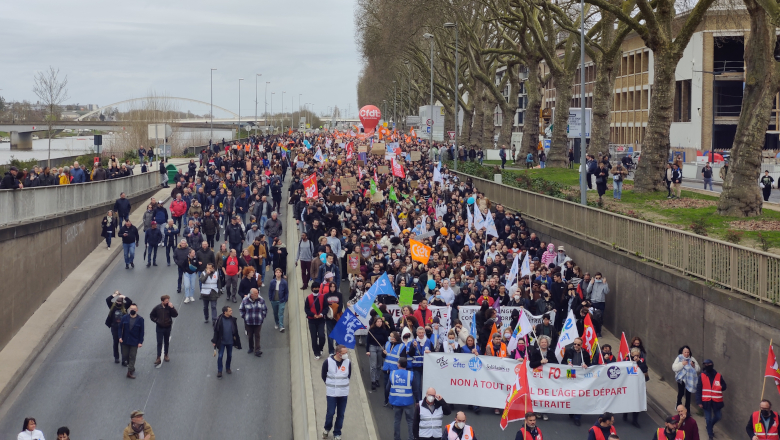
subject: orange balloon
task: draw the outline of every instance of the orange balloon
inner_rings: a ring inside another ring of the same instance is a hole
[[[342,165],[342,161],[339,159],[338,161],[337,159],[337,164],[340,165]]]
[[[446,227],[442,227],[440,230],[440,232],[443,236],[447,236],[448,235],[448,231]]]
[[[407,228],[408,229],[404,229],[402,232],[402,233],[407,234],[411,231]]]

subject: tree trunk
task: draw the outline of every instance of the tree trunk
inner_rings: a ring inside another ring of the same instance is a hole
[[[484,110],[483,117],[484,121],[483,126],[482,149],[493,149],[493,138],[495,130],[495,116],[494,118],[496,103],[491,99],[492,95],[486,92],[484,95],[483,102]]]
[[[469,143],[479,149],[483,149],[482,140],[484,132],[483,128],[484,126],[484,86],[479,83],[475,84],[474,109],[473,124],[469,139]]]
[[[574,70],[565,72],[565,73],[554,78],[556,94],[555,107],[555,112],[553,120],[553,128],[551,144],[549,155],[547,159],[547,166],[552,167],[563,168],[567,166],[569,144],[567,131],[570,107],[573,91],[571,85],[573,82]]]
[[[471,144],[471,139],[472,127],[474,112],[474,106],[472,102],[471,109],[464,107],[460,107],[460,108],[464,115],[462,123],[459,127],[458,139],[461,145],[470,146]],[[469,98],[473,101],[473,96]]]
[[[634,190],[640,192],[660,191],[665,189],[664,174],[670,148],[670,127],[672,120],[675,89],[675,72],[679,57],[675,56],[669,47],[662,47],[654,51],[654,82],[649,113],[648,123],[641,153],[641,159],[637,168],[636,177],[634,181]]]
[[[517,110],[517,88],[510,85],[509,102],[504,101],[501,106],[502,110],[502,124],[500,130],[498,145],[507,145],[512,151],[511,139],[514,121]]]
[[[619,65],[621,52],[617,50],[615,58],[609,61],[603,56],[601,61],[597,66],[592,105],[592,127],[590,144],[588,145],[587,152],[592,155],[599,151],[608,151],[608,146],[610,142],[611,125],[611,112],[614,100],[614,89],[617,71]]]
[[[777,90],[778,83],[777,64],[772,55],[776,42],[775,29],[764,9],[753,0],[744,0],[750,19],[750,33],[745,45],[745,55],[746,77],[741,111],[731,152],[731,163],[723,184],[723,191],[718,202],[718,215],[747,217],[761,215],[763,199],[757,183],[761,172],[761,151],[765,141],[765,135],[771,112],[772,101]]]
[[[523,133],[521,152],[520,158],[518,159],[521,163],[528,153],[535,154],[539,140],[539,115],[542,103],[542,93],[540,79],[539,80],[537,69],[529,69],[529,74],[528,79],[525,83],[527,98],[528,100],[524,114]]]

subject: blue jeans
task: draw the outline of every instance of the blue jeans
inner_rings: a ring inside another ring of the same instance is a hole
[[[134,259],[135,249],[135,243],[123,243],[123,247],[124,259],[126,265],[130,264],[132,263]]]
[[[621,199],[623,182],[613,181],[613,198],[619,200]]]
[[[272,301],[271,302],[275,323],[280,327],[284,328],[284,313],[286,306],[286,302]]]
[[[394,440],[401,440],[400,431],[400,427],[402,415],[405,415],[407,423],[408,436],[409,440],[414,440],[415,436],[413,430],[414,404],[404,406],[394,406]]]
[[[546,166],[546,162],[544,161],[540,161],[540,168],[544,169]]]
[[[218,349],[218,372],[222,373],[223,369],[223,356],[225,349],[227,352],[227,358],[225,364],[225,368],[229,370],[231,365],[232,357],[232,353],[233,345],[223,345]]]
[[[158,246],[154,245],[149,245],[147,248],[148,260],[148,264],[151,264],[153,261],[156,265],[156,261]]]
[[[197,273],[189,273],[183,272],[183,284],[185,295],[185,297],[192,298],[194,299],[194,294],[196,286],[198,286],[198,280]]]
[[[422,378],[423,372],[421,367],[413,369],[414,374],[412,380],[412,390],[415,401],[418,402],[423,399],[422,398],[421,390],[422,386]]]
[[[333,432],[334,436],[340,436],[344,418],[348,397],[344,396],[340,397],[326,396],[327,404],[326,418],[325,421],[324,430],[329,432],[333,426],[333,416],[336,415],[335,427],[334,427]]]
[[[268,217],[266,216],[261,216],[259,222],[259,229],[260,231],[264,231],[264,227],[268,219]]]
[[[107,247],[109,247],[109,249],[111,245],[111,241],[112,237],[110,235],[106,235],[105,238],[106,244],[107,242]]]
[[[260,277],[260,282],[264,284],[264,280],[266,272],[266,259],[263,259],[258,265],[258,270]]]
[[[711,407],[708,409],[703,409],[705,417],[706,425],[706,430],[710,438],[714,435],[713,430],[714,426],[721,418],[721,409],[715,409]]]
[[[181,266],[177,265],[178,274],[177,285],[177,291],[179,291],[181,290],[183,274],[184,274],[183,270]]]
[[[704,178],[704,188],[706,191],[708,184],[711,192],[713,190],[712,183],[713,178]]]

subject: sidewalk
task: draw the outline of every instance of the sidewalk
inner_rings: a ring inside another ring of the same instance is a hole
[[[124,251],[119,237],[112,240],[112,249],[108,251],[103,240],[62,283],[54,290],[3,349],[0,353],[0,402],[4,401],[11,394],[25,372],[29,368],[87,291],[119,254]],[[140,204],[130,215],[133,225],[142,225],[142,217],[145,210],[145,204]],[[167,200],[170,195],[170,189],[163,189],[152,195],[159,200]],[[143,253],[142,249],[136,251],[138,257]],[[99,234],[99,230],[91,233]]]
[[[676,406],[677,390],[662,379],[658,372],[648,368],[648,373],[650,377],[650,381],[646,382],[647,392],[647,400],[648,414],[655,420],[659,427],[664,426],[663,421],[666,416],[676,414]],[[700,439],[707,439],[706,424],[703,414],[695,402],[695,396],[692,395],[691,412],[690,416],[696,421],[699,429],[699,435]],[[617,353],[620,346],[620,339],[612,334],[606,328],[602,328],[602,336],[599,340],[600,345],[609,344],[612,348],[612,354]],[[728,438],[728,436],[717,423],[714,428],[714,432],[717,438]],[[668,372],[663,373],[667,375],[672,375],[671,364],[670,362]]]
[[[306,420],[305,433],[294,423],[294,440],[314,440],[320,438],[324,425],[327,407],[325,385],[321,378],[322,363],[327,361],[328,352],[326,343],[321,359],[315,359],[311,347],[308,325],[303,308],[305,298],[311,290],[300,291],[301,275],[300,268],[295,266],[295,256],[298,250],[298,235],[291,209],[287,211],[288,284],[291,298],[288,302],[291,338],[291,359],[293,394],[293,420]],[[352,372],[350,382],[350,389],[342,431],[344,438],[368,440],[378,440],[377,429],[368,404],[368,399],[357,360],[358,353],[351,349],[349,354],[352,364]],[[304,378],[302,382],[295,381],[299,376]],[[333,438],[332,430],[329,438]]]

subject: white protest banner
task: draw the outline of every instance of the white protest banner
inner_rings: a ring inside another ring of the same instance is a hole
[[[471,322],[475,313],[480,310],[480,306],[458,306],[459,313],[458,317],[463,324],[463,328],[470,329],[471,327]],[[510,325],[512,311],[521,309],[521,307],[501,307],[499,315],[504,327],[506,327]],[[527,309],[523,309],[527,317],[534,328],[543,321],[543,315],[532,315]],[[555,319],[555,311],[550,311],[549,315],[552,323]]]
[[[429,305],[428,308],[431,312],[432,318],[438,317],[440,320],[440,334],[446,338],[446,336],[450,328],[451,306],[433,306]],[[396,305],[385,305],[388,313],[383,316],[386,318],[391,317],[397,326],[402,315],[400,306]],[[360,329],[355,332],[356,335],[367,335],[367,329]],[[363,324],[368,328],[368,319],[365,319],[356,314]],[[416,311],[419,305],[410,305]]]
[[[606,411],[617,413],[646,411],[646,388],[643,375],[634,362],[619,362],[606,365],[593,366],[586,369],[556,364],[546,364],[541,368],[527,371],[531,397],[534,401],[534,408],[543,413],[568,414],[601,414]],[[492,408],[503,408],[521,362],[510,359],[460,353],[454,354],[426,353],[424,357],[423,390],[432,387],[449,403],[475,405]]]

